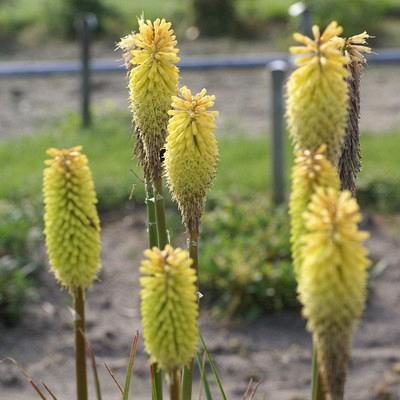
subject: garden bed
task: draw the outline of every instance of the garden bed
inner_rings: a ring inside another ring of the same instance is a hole
[[[259,397],[266,395],[273,400],[308,399],[310,368],[310,337],[298,312],[267,313],[256,321],[243,324],[238,321],[228,323],[203,311],[201,322],[204,337],[217,363],[230,399],[240,399],[250,379],[260,380]],[[395,372],[399,370],[400,354],[397,345],[400,340],[400,318],[398,290],[400,283],[400,256],[398,234],[394,218],[377,217],[371,219],[369,223],[373,237],[367,243],[375,259],[379,260],[378,267],[372,280],[368,306],[355,336],[353,355],[347,389],[348,398],[354,400],[381,399],[398,399],[400,395],[400,376]],[[118,377],[122,380],[129,350],[130,339],[139,327],[138,290],[138,264],[146,244],[146,238],[143,212],[139,209],[124,216],[119,215],[109,216],[103,230],[103,268],[100,279],[88,293],[88,335],[97,354],[99,363],[106,361]],[[2,339],[0,343],[0,357],[12,356],[36,378],[43,380],[52,387],[61,400],[73,398],[74,394],[73,342],[70,333],[72,321],[68,293],[60,293],[52,276],[44,272],[44,282],[39,289],[40,300],[30,304],[21,324],[13,329],[2,328]],[[16,368],[8,363],[0,365],[0,391],[6,400],[18,400],[35,396],[30,387]],[[133,389],[137,399],[148,399],[148,365],[141,341],[139,354],[135,367]],[[104,395],[109,400],[120,399],[116,387],[100,364],[105,390]]]

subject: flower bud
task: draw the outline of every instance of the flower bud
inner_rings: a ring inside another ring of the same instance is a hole
[[[91,172],[88,165],[88,161],[85,155],[81,153],[81,146],[68,149],[48,149],[47,154],[52,158],[45,162],[43,189],[45,214],[44,219],[47,250],[52,271],[60,283],[71,291],[78,288],[85,289],[91,285],[100,267],[100,223],[96,208],[97,201]]]
[[[302,254],[301,249],[303,245],[302,240],[302,236],[305,231],[305,225],[304,214],[314,193],[318,187],[339,189],[340,184],[336,170],[326,158],[326,146],[322,145],[315,151],[311,151],[307,150],[298,152],[292,171],[292,188],[289,206],[289,211],[291,218],[291,238],[293,263],[296,277],[298,280],[302,262]]]
[[[324,383],[329,400],[343,398],[345,380],[350,351],[352,331],[362,312],[366,297],[367,270],[369,263],[363,242],[369,235],[365,232],[361,232],[358,227],[361,217],[357,203],[349,191],[339,192],[334,189],[319,188],[313,196],[308,210],[305,214],[306,233],[303,237],[304,245],[302,249],[303,253],[302,271],[299,282],[299,296],[303,306],[303,314],[308,322],[307,327],[312,333],[317,352],[319,369]]]
[[[145,347],[153,362],[157,362],[161,369],[170,372],[176,368],[188,365],[194,356],[198,335],[198,308],[196,279],[196,273],[191,266],[192,262],[187,251],[167,245],[163,251],[155,247],[144,252],[146,257],[142,262],[140,269],[141,275],[140,281],[141,287],[141,309]]]
[[[322,143],[327,145],[327,158],[336,166],[340,156],[346,124],[348,101],[348,89],[346,79],[348,72],[346,68],[349,58],[342,54],[344,39],[337,37],[343,30],[336,22],[332,22],[321,35],[318,27],[314,25],[313,30],[314,40],[298,33],[294,35],[295,40],[304,45],[290,48],[291,53],[299,55],[296,64],[300,67],[292,73],[287,84],[287,93],[288,97],[287,106],[288,123],[292,139],[298,150],[316,150]]]
[[[144,169],[145,175],[157,179],[162,175],[162,159],[161,154],[165,141],[168,119],[168,111],[171,106],[171,97],[177,93],[179,71],[176,65],[179,60],[176,38],[170,24],[163,19],[157,19],[153,22],[140,18],[139,23],[139,32],[130,34],[120,41],[119,46],[124,51],[124,58],[127,64],[131,107],[133,114],[137,141],[135,153]]]
[[[214,105],[215,96],[206,95],[206,88],[194,96],[186,86],[180,89],[181,97],[173,97],[173,109],[169,112],[171,116],[168,126],[168,135],[166,144],[165,165],[165,171],[167,182],[173,198],[178,204],[187,232],[197,234],[206,199],[207,193],[215,177],[218,159],[218,148],[216,139],[214,135],[216,111],[206,111]]]

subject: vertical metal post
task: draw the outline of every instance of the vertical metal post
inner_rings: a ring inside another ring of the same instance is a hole
[[[312,18],[310,8],[306,6],[303,11],[301,15],[301,31],[304,35],[309,36],[311,36],[312,32]]]
[[[287,62],[278,60],[271,63],[269,66],[271,72],[272,84],[272,161],[273,183],[273,202],[278,205],[283,203],[285,199],[284,151],[284,101],[283,97],[285,76],[288,67]]]
[[[81,114],[83,127],[89,127],[91,124],[90,102],[91,96],[91,85],[90,80],[91,76],[90,65],[90,51],[92,36],[92,32],[97,25],[97,20],[95,15],[91,13],[87,13],[81,17],[78,24],[79,28],[81,47],[81,75],[80,73],[81,81]]]
[[[312,33],[312,14],[310,9],[308,5],[306,5],[304,1],[299,1],[294,3],[289,7],[288,12],[291,17],[300,17],[300,32],[309,37]]]

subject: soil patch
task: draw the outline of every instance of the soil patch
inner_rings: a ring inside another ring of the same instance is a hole
[[[307,399],[310,385],[310,336],[305,330],[305,325],[298,313],[285,313],[267,316],[253,323],[225,323],[203,311],[201,318],[202,332],[219,368],[229,399],[240,399],[250,379],[261,381],[257,399],[269,398],[276,400]],[[130,341],[136,330],[140,329],[138,290],[138,265],[146,245],[146,238],[143,212],[139,209],[128,216],[109,220],[103,230],[103,269],[98,281],[88,293],[88,334],[98,358],[104,390],[104,396],[107,400],[120,399],[117,390],[102,365],[105,360],[122,381],[129,351]],[[372,219],[371,228],[372,235],[368,245],[377,265],[372,273],[369,302],[361,323],[355,335],[353,354],[348,380],[346,398],[351,400],[400,399],[400,378],[398,374],[400,359],[400,310],[398,306],[400,298],[400,242],[387,233],[387,220],[377,217]],[[39,301],[31,304],[25,317],[19,326],[13,329],[1,327],[0,358],[8,356],[15,358],[32,376],[49,384],[61,400],[74,398],[74,375],[72,329],[72,318],[68,293],[57,290],[57,286],[50,274],[45,274]],[[10,400],[34,399],[35,395],[14,366],[0,363],[0,398]],[[134,373],[134,399],[149,399],[148,362],[141,342]]]

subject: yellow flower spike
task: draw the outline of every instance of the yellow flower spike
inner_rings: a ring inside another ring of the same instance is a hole
[[[292,188],[289,206],[289,211],[291,218],[291,235],[292,255],[295,274],[298,280],[302,262],[302,255],[301,251],[302,245],[302,236],[305,231],[305,223],[303,215],[307,208],[316,188],[321,187],[339,189],[339,181],[336,170],[326,158],[326,146],[322,145],[315,151],[311,151],[307,150],[298,152],[292,171]]]
[[[52,270],[58,281],[72,292],[76,289],[86,289],[91,285],[100,267],[100,224],[96,208],[97,201],[92,177],[87,158],[81,151],[81,146],[68,149],[50,149],[46,152],[52,159],[45,161],[43,188],[45,213],[44,218],[47,250]]]
[[[179,60],[176,38],[170,24],[163,19],[157,19],[153,22],[140,18],[139,23],[139,32],[131,34],[122,39],[118,45],[123,51],[128,70],[131,110],[132,108],[137,139],[137,145],[135,153],[147,176],[151,176],[154,180],[160,178],[162,173],[162,159],[161,154],[165,141],[168,119],[168,111],[171,106],[171,97],[177,93],[179,71],[176,65]]]
[[[165,172],[167,180],[173,199],[177,202],[182,215],[182,218],[188,232],[195,235],[198,233],[200,220],[203,211],[207,193],[215,177],[218,159],[218,148],[216,139],[214,135],[215,119],[218,113],[214,111],[208,111],[214,104],[215,96],[208,96],[205,88],[194,96],[186,86],[181,88],[179,97],[173,97],[172,109],[169,113],[171,117],[168,126],[168,135],[166,144],[165,163]]]
[[[187,251],[167,245],[163,251],[155,247],[144,252],[146,258],[142,261],[140,269],[141,275],[140,281],[141,287],[141,310],[143,326],[143,332],[145,347],[153,362],[157,362],[161,369],[170,372],[180,367],[187,366],[193,358],[195,353],[198,335],[198,308],[196,279],[196,272],[191,268],[192,262]]]
[[[355,183],[357,176],[361,169],[361,153],[359,139],[360,100],[360,82],[363,69],[366,62],[365,53],[371,53],[371,48],[367,46],[367,40],[372,37],[366,32],[347,38],[344,45],[344,51],[349,57],[349,61],[347,67],[349,74],[347,78],[347,83],[349,90],[349,94],[348,113],[346,131],[341,156],[339,162],[339,171],[343,189],[350,190],[354,196],[357,188]]]
[[[292,73],[287,83],[287,114],[290,133],[297,150],[303,150],[308,149],[313,151],[323,144],[327,144],[327,157],[336,166],[340,155],[346,123],[348,100],[348,90],[346,82],[348,57],[341,52],[344,45],[344,39],[337,37],[343,30],[336,22],[332,22],[321,35],[318,26],[313,27],[313,39],[307,37],[298,33],[294,35],[294,39],[305,46],[296,46],[290,48],[291,53],[299,55],[295,63],[300,67]]]
[[[347,366],[349,358],[352,332],[363,310],[366,297],[367,270],[369,263],[363,242],[369,235],[365,232],[361,232],[358,227],[361,217],[357,203],[349,191],[340,192],[334,189],[319,188],[313,196],[305,217],[307,233],[302,237],[304,241],[302,271],[299,283],[299,296],[303,306],[303,314],[308,322],[307,327],[312,333],[318,356],[318,364],[329,400],[342,399],[343,395]]]

